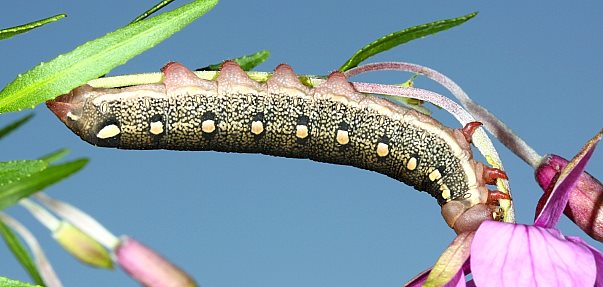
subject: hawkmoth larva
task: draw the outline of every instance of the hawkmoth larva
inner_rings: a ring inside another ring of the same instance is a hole
[[[309,88],[302,84],[289,66],[280,64],[266,84],[253,81],[235,62],[225,62],[216,81],[203,80],[179,63],[169,63],[162,69],[164,76],[162,83],[110,89],[82,86],[47,103],[48,107],[74,132],[87,142],[98,146],[134,149],[209,150],[229,152],[256,153],[295,158],[308,158],[316,161],[355,166],[381,173],[408,184],[435,197],[440,205],[446,222],[458,232],[475,229],[482,220],[491,219],[496,192],[489,192],[486,185],[505,174],[473,160],[469,142],[474,125],[468,125],[462,129],[452,129],[444,126],[432,118],[383,99],[358,93],[340,72],[333,72],[327,81],[315,88]]]

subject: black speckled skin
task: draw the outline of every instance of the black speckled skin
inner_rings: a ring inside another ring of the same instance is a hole
[[[278,67],[275,76],[266,84],[259,84],[247,78],[235,84],[229,77],[195,85],[194,74],[179,65],[164,68],[165,78],[163,84],[141,86],[118,89],[97,89],[82,87],[71,92],[67,98],[58,98],[54,101],[68,100],[73,106],[71,113],[76,117],[67,117],[63,121],[85,141],[97,146],[131,149],[208,150],[227,152],[256,153],[293,158],[307,158],[315,161],[354,166],[381,173],[410,185],[435,197],[440,205],[450,200],[463,200],[471,196],[469,178],[476,174],[468,174],[462,167],[464,161],[473,164],[467,143],[459,144],[452,141],[454,130],[444,127],[429,117],[382,100],[356,93],[341,74],[331,76],[327,82],[315,89],[309,89],[292,79],[289,67]],[[116,125],[120,132],[107,138],[99,138],[100,131],[109,125]],[[229,67],[221,74],[243,77],[236,67]],[[296,135],[296,129],[307,127],[307,137]],[[216,128],[210,132],[203,131],[202,124],[209,120],[207,124]],[[431,181],[428,175],[437,169],[441,177]],[[252,122],[262,127],[257,134],[252,132]],[[446,198],[442,191],[442,184],[449,189],[450,195]],[[151,122],[163,127],[151,133]],[[416,167],[408,168],[410,158],[416,159]],[[386,147],[380,155],[376,151],[379,143]],[[454,150],[462,150],[465,159]],[[291,81],[291,85],[283,83],[283,79]],[[338,141],[338,131],[342,136]]]

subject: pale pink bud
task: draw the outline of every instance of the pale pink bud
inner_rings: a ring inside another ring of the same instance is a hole
[[[195,281],[180,269],[152,250],[148,247],[129,237],[123,237],[119,245],[115,248],[114,253],[119,265],[136,280],[145,286],[154,287],[166,287],[170,286],[177,287],[196,286]]]

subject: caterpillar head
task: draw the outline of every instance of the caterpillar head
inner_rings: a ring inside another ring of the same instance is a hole
[[[114,146],[118,143],[121,130],[120,120],[122,111],[121,105],[115,96],[119,96],[120,92],[118,89],[114,89],[94,88],[88,85],[83,85],[67,93],[47,102],[47,107],[72,131],[85,141],[93,145],[110,146]]]
[[[443,205],[441,211],[444,218],[448,225],[454,229],[457,234],[464,232],[475,231],[481,223],[487,220],[493,220],[493,207],[487,204],[480,203],[468,208],[460,201],[453,200]]]
[[[52,100],[46,102],[47,107],[70,129],[75,133],[81,136],[80,134],[83,128],[82,123],[86,120],[83,111],[84,111],[84,107],[93,90],[91,86],[87,85],[83,85],[71,91]]]
[[[122,100],[133,94],[137,94],[140,89],[135,90],[132,88],[116,89],[94,88],[88,85],[84,85],[74,89],[67,94],[59,96],[53,100],[47,102],[47,107],[71,130],[86,142],[94,145],[111,147],[119,144],[124,115],[130,114]]]
[[[88,85],[78,87],[66,94],[47,102],[47,107],[70,129],[88,143],[100,146],[116,147],[120,142],[122,129],[143,122],[136,117],[135,108],[149,106],[152,99],[164,99],[166,90],[164,84],[150,84],[120,88],[94,88]]]

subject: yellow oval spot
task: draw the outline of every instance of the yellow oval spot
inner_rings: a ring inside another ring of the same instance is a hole
[[[156,121],[158,122],[151,122],[150,127],[150,132],[155,135],[157,135],[163,133],[164,129],[163,128],[163,123],[160,121]]]
[[[337,142],[342,145],[345,145],[349,143],[349,136],[348,131],[340,130],[337,131],[336,140]]]
[[[264,129],[263,124],[261,121],[253,121],[251,125],[251,132],[256,135],[258,135],[262,133]]]
[[[215,131],[216,127],[214,120],[212,120],[208,119],[208,120],[203,121],[201,125],[201,128],[204,133],[211,133]]]
[[[379,143],[378,143],[376,151],[378,156],[380,157],[384,157],[388,155],[389,153],[389,149],[387,144],[381,142]]]
[[[446,184],[442,184],[439,189],[441,192],[442,198],[443,198],[448,201],[449,199],[450,201],[451,194],[449,189]]]
[[[436,169],[432,171],[428,176],[431,181],[435,181],[441,178],[441,174],[438,169]]]
[[[121,132],[118,126],[114,124],[111,124],[104,127],[98,132],[97,137],[101,139],[104,139],[113,137],[117,135]]]
[[[416,169],[417,165],[417,159],[413,157],[411,157],[407,163],[406,168],[411,171]]]
[[[308,127],[305,125],[297,125],[296,128],[296,132],[295,136],[298,138],[303,139],[307,137],[308,135]]]

